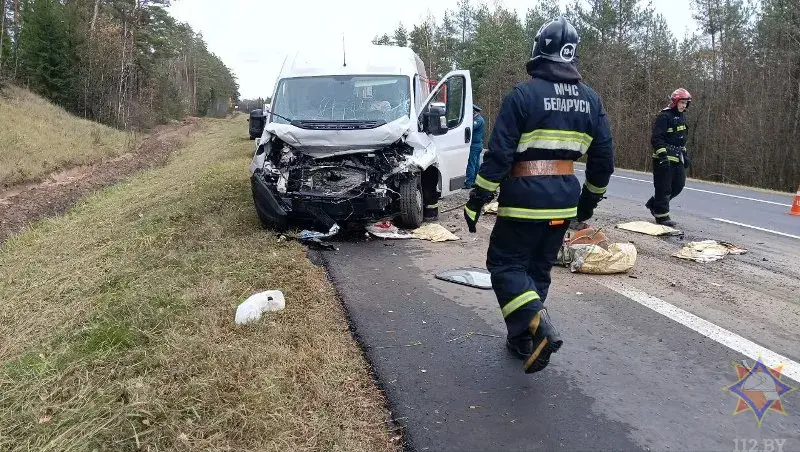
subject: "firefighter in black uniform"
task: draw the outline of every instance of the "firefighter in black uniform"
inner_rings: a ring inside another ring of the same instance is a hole
[[[515,86],[504,99],[494,125],[485,157],[463,212],[469,229],[474,234],[483,206],[493,199],[495,192],[500,189],[497,219],[491,234],[486,264],[508,331],[506,346],[524,361],[523,369],[527,374],[539,371],[548,366],[550,355],[562,346],[562,340],[543,306],[551,281],[550,273],[571,220],[581,223],[592,217],[594,209],[603,196],[614,168],[612,136],[601,99],[595,91],[583,83],[574,62],[579,41],[577,31],[565,18],[560,17],[542,25],[537,33],[526,69],[531,79]],[[573,162],[587,153],[586,180],[582,186],[574,173]]]
[[[671,199],[675,198],[684,188],[686,177],[685,171],[690,165],[685,145],[688,134],[684,112],[688,107],[692,99],[690,94],[685,88],[679,88],[670,95],[670,104],[659,114],[654,123],[651,140],[653,151],[652,159],[653,164],[654,196],[649,199],[645,205],[654,217],[657,223],[669,226],[673,226],[677,223],[670,218],[669,204]]]

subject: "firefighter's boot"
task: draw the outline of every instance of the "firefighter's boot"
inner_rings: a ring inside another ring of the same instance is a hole
[[[658,224],[667,226],[672,227],[676,225],[677,223],[668,216],[664,216],[666,217],[656,217],[656,221]]]
[[[423,211],[423,220],[427,222],[437,221],[439,218],[439,207],[438,203],[431,205],[425,205]]]
[[[507,348],[520,359],[525,360],[533,353],[533,340],[530,334],[527,332],[521,336],[513,337],[508,336],[506,343]]]
[[[654,199],[650,198],[646,203],[645,206],[650,212],[654,217],[657,224],[659,224],[671,227],[675,226],[677,223],[673,220],[671,220],[669,216],[657,216],[653,209],[653,203]]]
[[[534,373],[543,370],[549,363],[550,355],[558,351],[563,342],[558,331],[551,322],[547,311],[543,308],[534,316],[529,325],[529,331],[532,336],[532,352],[525,362],[524,367],[525,373]]]

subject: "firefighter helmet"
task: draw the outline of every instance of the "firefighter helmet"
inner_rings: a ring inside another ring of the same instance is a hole
[[[673,108],[677,107],[678,102],[682,100],[687,100],[687,109],[692,100],[692,96],[686,89],[682,88],[677,88],[670,96],[670,103],[668,108]]]
[[[575,59],[578,45],[580,41],[577,31],[571,23],[563,16],[559,17],[543,24],[539,29],[535,37],[531,53],[531,60],[535,60],[544,59],[561,63],[571,63]]]

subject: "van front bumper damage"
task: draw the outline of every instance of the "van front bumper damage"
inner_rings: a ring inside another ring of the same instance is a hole
[[[396,121],[380,126],[352,124],[348,122],[304,123],[299,128],[289,124],[267,123],[264,135],[257,144],[256,152],[250,166],[252,191],[256,209],[263,226],[283,229],[295,225],[314,223],[313,230],[326,231],[336,223],[361,223],[381,220],[402,214],[401,187],[407,187],[410,180],[420,180],[423,171],[435,164],[436,156],[435,149],[421,136],[410,132],[412,124],[407,116]]]
[[[305,192],[279,193],[276,182],[269,181],[262,170],[257,169],[250,178],[255,208],[260,219],[267,226],[284,229],[293,224],[313,224],[316,229],[327,230],[337,223],[377,220],[391,214],[392,198],[388,192],[356,195],[351,193],[339,196],[333,195],[324,196]]]

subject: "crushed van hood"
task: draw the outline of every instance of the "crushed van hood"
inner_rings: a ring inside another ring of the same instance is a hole
[[[321,158],[352,153],[368,152],[391,144],[408,134],[411,130],[412,122],[407,115],[394,121],[375,128],[359,130],[312,130],[300,128],[289,124],[282,124],[273,122],[266,124],[265,129],[279,138],[292,148],[316,158]]]

